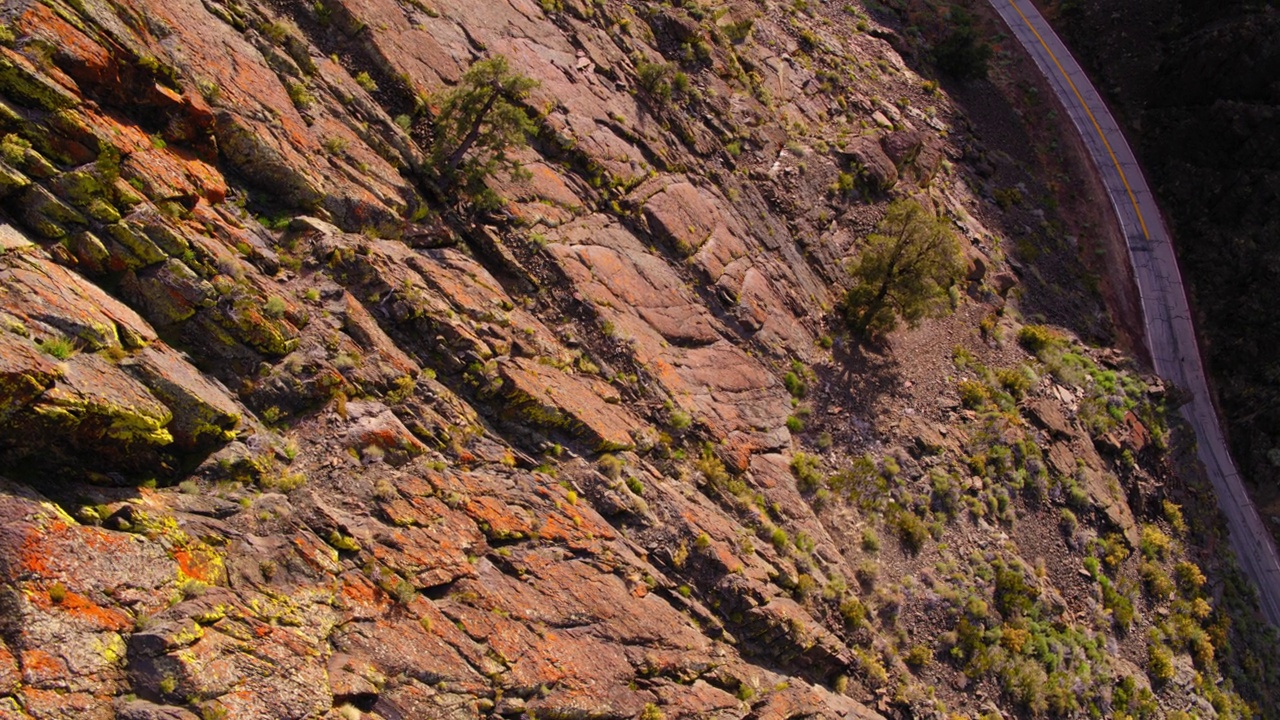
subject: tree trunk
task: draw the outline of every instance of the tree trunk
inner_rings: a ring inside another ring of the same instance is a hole
[[[854,324],[854,330],[857,335],[865,337],[867,330],[872,318],[884,307],[885,301],[889,291],[890,281],[887,280],[882,283],[873,299],[862,312]]]
[[[477,115],[471,128],[458,147],[450,155],[447,160],[447,166],[449,174],[453,173],[460,164],[465,155],[470,149],[479,137],[484,119],[499,97],[499,91],[495,88]]]

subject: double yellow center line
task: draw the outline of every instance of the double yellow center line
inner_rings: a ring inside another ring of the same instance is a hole
[[[1091,122],[1108,153],[1118,173],[1137,216],[1145,239],[1150,238],[1144,217],[1124,171],[1111,145],[1096,118],[1085,101],[1081,93],[1054,53],[1017,4],[1017,0],[1007,0],[1020,17],[1025,25],[1035,36],[1048,55],[1053,61],[1075,95]]]

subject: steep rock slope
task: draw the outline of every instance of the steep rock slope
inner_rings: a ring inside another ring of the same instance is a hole
[[[1163,452],[1162,388],[1119,357],[1017,319],[1015,268],[1043,283],[1037,264],[1002,260],[1005,231],[1060,258],[1051,223],[1034,207],[990,201],[991,188],[956,163],[981,156],[964,116],[889,47],[896,35],[855,9],[745,3],[717,6],[558,2],[10,2],[0,68],[3,177],[0,487],[0,717],[872,717],[984,712],[1149,714],[1172,706],[1226,714],[1267,705],[1268,652],[1228,563],[1211,555],[1218,524]],[[839,331],[844,266],[893,197],[916,196],[965,236],[970,275],[952,316],[868,350]],[[481,197],[443,188],[429,161],[438,96],[478,58],[499,54],[540,84],[524,102],[540,131],[517,156],[528,176],[491,175]]]

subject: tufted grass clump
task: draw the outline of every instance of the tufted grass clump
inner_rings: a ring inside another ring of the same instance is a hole
[[[41,344],[41,349],[48,354],[60,360],[66,360],[75,354],[78,349],[75,343],[71,339],[64,337],[56,337],[52,338],[46,338]]]

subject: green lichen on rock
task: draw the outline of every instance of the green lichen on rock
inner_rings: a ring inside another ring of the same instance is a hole
[[[27,105],[48,111],[52,111],[76,106],[81,102],[75,95],[43,74],[23,56],[7,48],[0,48],[0,88],[6,96],[17,99]]]
[[[185,237],[158,216],[144,223],[143,230],[148,238],[159,248],[173,258],[186,258],[191,251],[191,245]]]
[[[56,404],[40,404],[35,407],[35,414],[48,424],[69,432],[77,432],[82,426],[101,425],[105,426],[102,432],[106,437],[128,444],[135,443],[158,446],[169,445],[174,439],[164,427],[169,417],[158,418],[145,415],[123,406],[63,400]]]
[[[32,142],[21,134],[7,133],[0,141],[0,158],[15,169],[35,178],[48,178],[57,174],[57,170],[43,155],[33,148]],[[11,116],[3,110],[12,110],[0,101],[0,120],[10,124],[24,124],[25,120],[15,113]]]
[[[0,424],[5,421],[37,397],[56,380],[56,374],[33,371],[31,372],[0,372]]]
[[[110,252],[100,238],[88,231],[75,233],[63,240],[64,246],[72,253],[83,268],[91,273],[102,273],[107,271],[111,256]]]
[[[83,215],[41,186],[33,185],[27,189],[22,200],[23,210],[23,221],[31,230],[48,239],[60,240],[68,235],[68,225],[87,225],[87,220]]]
[[[282,202],[292,207],[312,209],[320,206],[326,195],[313,179],[308,177],[286,159],[251,127],[243,124],[235,117],[229,114],[221,117],[215,131],[221,153],[255,184],[268,189]]]
[[[185,450],[211,447],[233,440],[241,420],[238,406],[221,387],[209,381],[171,352],[149,349],[142,352],[128,364],[127,369],[147,386],[154,395],[165,404],[173,414],[173,420],[167,427],[179,448]]]
[[[222,314],[223,325],[245,344],[266,355],[276,357],[282,357],[297,349],[299,342],[296,329],[283,318],[272,318],[262,311],[263,302],[243,294],[236,301],[231,309]]]
[[[168,428],[173,417],[171,411],[137,381],[127,376],[107,359],[90,353],[82,353],[58,365],[63,374],[24,409],[7,421],[5,431],[7,457],[58,467],[87,467],[99,472],[156,468],[160,451],[173,443],[174,439]]]
[[[155,267],[147,269],[137,274],[136,279],[128,278],[122,286],[129,295],[142,305],[141,309],[151,322],[160,325],[170,325],[186,320],[196,313],[199,308],[211,306],[217,297],[216,292],[212,286],[179,260],[170,259]]]
[[[0,198],[6,197],[27,187],[31,184],[31,180],[25,175],[12,167],[4,161],[0,159]]]
[[[116,253],[117,257],[122,261],[125,267],[136,269],[160,262],[168,256],[148,238],[141,226],[131,221],[125,221],[108,225],[106,229],[108,233],[125,253]]]
[[[82,169],[62,173],[52,180],[51,186],[58,196],[83,211],[95,220],[106,223],[118,222],[121,216],[118,210],[109,202],[107,190],[100,179],[92,172]]]

